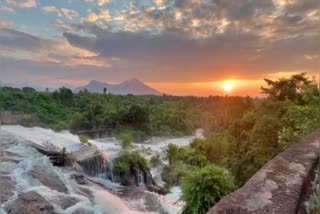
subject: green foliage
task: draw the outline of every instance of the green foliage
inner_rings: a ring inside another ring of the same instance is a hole
[[[190,168],[191,167],[189,167],[181,162],[177,162],[177,163],[170,165],[165,166],[162,173],[162,178],[165,183],[165,188],[170,191],[171,187],[181,185],[182,179],[187,173]]]
[[[182,198],[186,203],[186,211],[189,213],[199,214],[203,214],[207,212],[210,208],[224,196],[229,193],[235,189],[234,179],[229,173],[229,172],[222,168],[214,165],[207,165],[206,167],[200,168],[195,169],[191,171],[183,178],[182,187]]]
[[[305,102],[302,95],[304,88],[312,85],[312,82],[306,77],[306,73],[302,73],[302,74],[293,75],[292,77],[288,79],[282,78],[276,81],[268,80],[270,79],[265,79],[269,87],[270,88],[261,87],[263,93],[267,94],[271,99],[280,101],[284,101],[287,99],[298,104],[304,104]]]
[[[161,161],[160,154],[157,153],[151,157],[150,162],[150,166],[152,167],[156,167]]]
[[[144,171],[148,170],[148,164],[146,159],[137,151],[132,151],[134,152],[126,152],[122,155],[119,157],[115,159],[114,172],[117,177],[121,178],[122,182],[125,184],[129,183],[129,180],[132,175],[132,172],[136,169],[140,169]]]
[[[177,145],[173,144],[170,143],[164,150],[163,152],[165,153],[166,157],[168,160],[170,165],[174,163],[174,162],[178,160],[179,151],[179,147]]]
[[[86,136],[82,135],[80,135],[79,138],[80,142],[85,145],[92,146],[92,145],[89,141],[89,140]]]
[[[39,92],[35,91],[30,88],[19,89],[6,87],[0,88],[0,109],[29,113],[37,113],[40,120],[36,125],[57,129],[55,130],[68,129],[76,131],[104,128],[110,128],[122,130],[130,129],[134,131],[134,137],[140,141],[144,139],[146,135],[155,135],[178,136],[192,134],[195,128],[202,127],[209,131],[219,131],[225,128],[231,124],[233,120],[241,118],[244,112],[251,108],[252,102],[249,98],[233,97],[213,97],[205,98],[193,97],[157,96],[131,96],[109,95],[90,93],[85,90],[74,95],[70,89],[62,88],[53,92]]]
[[[132,144],[133,140],[133,136],[131,132],[124,132],[126,133],[122,133],[120,137],[121,141],[122,147],[123,148],[125,149],[130,147]]]
[[[320,212],[320,170],[318,169],[315,174],[315,178],[313,182],[312,183],[312,187],[311,194],[308,200],[305,204],[307,213],[310,214],[319,214]]]

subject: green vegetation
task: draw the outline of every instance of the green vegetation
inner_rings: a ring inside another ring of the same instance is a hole
[[[158,154],[153,155],[150,160],[150,163],[151,167],[156,167],[160,162],[161,161],[160,154],[156,153]]]
[[[133,136],[132,133],[128,132],[124,132],[126,133],[122,133],[120,136],[122,146],[124,149],[129,148],[132,144],[133,140]]]
[[[183,185],[183,198],[186,202],[186,212],[197,213],[203,213],[227,193],[233,190],[234,186],[240,187],[269,160],[310,132],[320,128],[320,99],[319,92],[314,81],[310,81],[305,74],[299,74],[287,79],[283,78],[275,81],[266,79],[267,87],[262,87],[262,91],[267,97],[263,99],[254,99],[247,97],[207,97],[143,96],[119,96],[107,94],[90,93],[86,91],[74,94],[68,88],[61,88],[53,93],[37,92],[29,88],[19,89],[5,87],[0,89],[0,110],[7,110],[37,113],[40,120],[37,125],[57,129],[83,130],[108,127],[112,128],[122,141],[123,148],[128,148],[133,140],[142,139],[148,135],[189,135],[197,128],[204,128],[206,135],[206,140],[194,140],[190,146],[182,148],[170,144],[163,152],[170,165],[164,167],[162,176],[168,190],[175,185]],[[127,152],[117,159],[115,165],[115,173],[124,179],[123,183],[130,182],[130,174],[136,167],[148,170],[147,161],[137,152]],[[160,154],[151,158],[150,166],[156,166],[160,160]]]
[[[121,183],[126,184],[130,184],[130,180],[135,169],[136,170],[140,170],[145,171],[149,170],[147,160],[137,151],[133,151],[131,152],[126,152],[122,155],[119,157],[115,159],[114,172],[115,176],[121,179]]]
[[[170,166],[166,166],[162,175],[163,179],[166,183],[166,188],[170,188],[174,185],[180,185],[182,182],[183,190],[183,198],[186,202],[186,213],[203,213],[228,191],[224,192],[217,198],[213,190],[207,193],[203,190],[195,191],[200,184],[205,183],[207,178],[203,175],[196,177],[196,172],[206,169],[215,165],[222,167],[233,175],[235,185],[240,187],[269,160],[278,154],[293,143],[297,142],[300,138],[313,131],[320,128],[320,99],[319,92],[316,88],[315,84],[307,79],[304,74],[296,75],[289,79],[281,79],[277,81],[272,81],[266,80],[270,87],[262,90],[269,96],[254,107],[248,110],[241,116],[226,124],[229,125],[220,130],[217,129],[213,132],[208,132],[208,137],[204,140],[195,140],[189,147],[179,148],[174,145],[169,145],[164,151]],[[224,189],[221,183],[215,183],[217,188]],[[185,179],[194,177],[196,178],[191,182]],[[210,203],[206,200],[201,200],[202,196],[204,198],[210,198]],[[211,172],[212,177],[216,173]],[[186,186],[189,187],[186,191]]]
[[[231,124],[233,120],[241,118],[243,113],[254,107],[253,99],[238,97],[226,97],[212,96],[207,98],[197,97],[153,96],[125,96],[106,94],[91,93],[84,91],[75,94],[70,89],[62,88],[52,93],[46,92],[40,92],[30,89],[21,89],[6,87],[0,88],[0,110],[8,110],[26,113],[37,113],[39,117],[37,124],[29,124],[53,129],[57,131],[67,129],[74,131],[87,130],[99,128],[112,128],[116,133],[120,135],[128,130],[132,131],[134,139],[142,139],[147,135],[174,135],[178,136],[191,134],[197,127],[203,127],[208,133],[225,129]]]
[[[92,146],[92,145],[89,141],[89,140],[86,136],[82,135],[80,135],[79,138],[80,142],[85,145]]]
[[[208,165],[202,168],[198,168],[193,170],[184,177],[182,187],[182,191],[183,193],[182,198],[187,204],[185,209],[185,213],[202,214],[206,213],[218,200],[235,189],[234,179],[229,173],[229,172],[222,168],[214,165]]]
[[[314,181],[312,183],[312,191],[310,196],[307,202],[306,203],[306,210],[308,214],[316,214],[320,213],[320,171],[319,168],[316,172]]]

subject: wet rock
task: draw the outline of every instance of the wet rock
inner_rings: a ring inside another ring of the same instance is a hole
[[[65,166],[66,158],[65,150],[64,148],[61,152],[57,151],[54,151],[58,148],[51,148],[51,150],[50,151],[50,147],[45,148],[39,145],[33,145],[37,150],[39,152],[44,155],[48,156],[50,160],[54,166]],[[47,149],[49,148],[49,150]]]
[[[94,154],[94,155],[78,161],[77,162],[81,167],[81,171],[90,176],[96,176],[106,171],[106,164],[105,160],[102,155],[98,152]]]
[[[6,176],[1,176],[0,174],[0,204],[2,204],[9,200],[11,196],[13,196],[15,188],[15,184],[14,181],[12,181],[10,177]]]
[[[85,176],[84,175],[79,173],[74,173],[76,174],[73,174],[69,177],[72,179],[76,180],[77,183],[81,185],[84,185],[88,183]]]
[[[60,204],[61,208],[66,209],[73,206],[79,202],[78,200],[72,197],[64,197],[60,199],[62,200],[61,201]]]
[[[36,192],[32,191],[28,192],[19,194],[18,198],[7,207],[4,209],[6,210],[8,214],[55,214],[53,206],[40,195]]]
[[[43,185],[48,187],[51,189],[64,193],[68,193],[68,190],[64,184],[56,174],[45,169],[41,168],[40,169],[32,170],[29,173],[32,177],[38,179]]]
[[[148,185],[145,187],[149,190],[148,191],[157,193],[161,195],[164,195],[168,193],[165,189],[159,186],[155,185]]]

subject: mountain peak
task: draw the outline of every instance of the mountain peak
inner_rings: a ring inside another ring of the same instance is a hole
[[[95,80],[92,80],[87,84],[90,85],[103,84],[105,83]]]
[[[86,89],[91,92],[103,93],[105,87],[106,89],[107,87],[107,91],[112,94],[127,95],[127,94],[140,95],[160,95],[162,94],[158,91],[150,87],[141,81],[136,78],[131,78],[133,79],[127,80],[119,84],[112,84],[101,82],[96,80],[92,80],[85,86],[79,87],[74,90],[78,91]]]

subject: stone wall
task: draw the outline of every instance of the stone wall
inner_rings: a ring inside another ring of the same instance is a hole
[[[32,122],[34,122],[38,120],[37,114],[32,114],[20,113],[8,111],[3,111],[5,112],[0,112],[0,118],[1,124],[8,125],[26,125]]]
[[[241,188],[220,200],[214,207],[209,210],[208,214],[285,214],[304,213],[302,206],[307,194],[308,186],[309,185],[319,160],[320,131],[312,134],[306,137],[299,143],[293,145],[283,152],[281,153],[271,160],[263,167]]]

